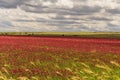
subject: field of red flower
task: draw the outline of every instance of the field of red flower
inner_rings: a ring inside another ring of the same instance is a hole
[[[0,36],[0,71],[1,71],[0,75],[2,75],[2,78],[23,80],[21,79],[25,78],[25,80],[31,79],[29,80],[90,80],[98,80],[96,76],[102,75],[105,74],[104,71],[100,70],[101,66],[105,65],[101,68],[107,67],[105,68],[107,72],[110,71],[109,76],[110,77],[104,77],[106,78],[102,80],[110,80],[111,78],[110,76],[113,75],[116,77],[112,79],[115,80],[120,79],[120,75],[115,75],[120,73],[120,58],[119,60],[120,54],[120,39],[105,39],[85,38],[65,37],[45,37],[15,36]],[[111,70],[113,69],[115,68],[117,69],[112,72]],[[115,64],[117,66],[115,66],[111,64]],[[97,64],[103,64],[101,65],[97,66],[99,65]],[[93,76],[91,75],[96,74]]]
[[[83,52],[88,52],[93,51],[105,53],[118,53],[119,55],[120,51],[120,40],[118,39],[98,39],[82,38],[78,38],[62,37],[19,37],[11,36],[13,37],[9,36],[1,36],[0,39],[0,47],[1,45],[0,49],[1,49],[0,51],[8,51],[8,53],[11,49],[12,51],[15,50],[21,50],[31,52],[33,52],[41,50],[41,48],[47,47],[46,48],[47,50],[51,49],[55,50],[57,48],[65,49],[76,50]]]

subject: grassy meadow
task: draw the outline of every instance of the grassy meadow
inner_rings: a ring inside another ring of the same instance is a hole
[[[120,52],[120,42],[119,37],[120,39],[120,33],[116,32],[117,33],[113,33],[99,32],[100,33],[90,32],[92,33],[87,32],[77,33],[72,32],[66,33],[56,32],[33,32],[35,33],[29,32],[7,32],[9,33],[3,32],[5,33],[0,33],[0,80],[120,80]],[[75,38],[77,37],[81,37],[88,38],[87,42],[83,39]],[[108,38],[110,39],[105,39],[105,42],[101,39],[94,40],[94,38]],[[93,38],[93,42],[90,42],[89,38]],[[84,47],[85,52],[81,51]],[[59,37],[63,36],[66,38],[61,38]],[[101,49],[103,52],[98,51]],[[40,37],[42,36],[48,36],[46,37]],[[54,36],[59,36],[57,37],[52,37]],[[70,40],[70,37],[74,37],[72,38]],[[111,39],[111,38],[115,38],[116,39]],[[66,37],[69,36],[69,38]],[[99,41],[100,43],[97,42]]]
[[[19,35],[28,36],[68,36],[72,37],[70,36],[75,37],[81,37],[85,38],[83,37],[87,38],[85,37],[90,38],[120,38],[120,32],[0,32],[0,35],[14,35],[21,36]]]

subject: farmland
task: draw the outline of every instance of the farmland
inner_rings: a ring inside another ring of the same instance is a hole
[[[55,36],[62,37],[60,36],[72,37],[76,37],[87,38],[85,37],[90,38],[115,38],[120,39],[120,32],[0,32],[0,35],[4,35],[17,36]]]
[[[89,38],[79,37],[73,37],[67,36],[64,33],[64,37],[52,36],[22,36],[24,35],[19,36],[13,35],[14,36],[9,36],[5,34],[6,36],[1,35],[0,38],[0,80],[51,80],[120,80],[120,43],[119,34],[117,33],[118,34],[116,38],[111,36],[110,38],[102,38],[105,36],[99,37],[101,38],[96,37],[92,38],[88,37]]]

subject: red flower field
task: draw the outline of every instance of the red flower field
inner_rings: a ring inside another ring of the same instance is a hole
[[[105,76],[108,76],[109,73],[109,77],[103,77],[104,79],[102,80],[108,80],[111,78],[111,75],[117,76],[114,79],[112,76],[113,80],[115,80],[120,79],[120,75],[115,75],[120,73],[120,58],[119,60],[120,54],[120,39],[105,39],[89,38],[85,38],[65,37],[45,37],[15,36],[0,36],[0,69],[2,77],[5,78],[10,79],[10,78],[14,79],[18,79],[22,80],[22,78],[26,78],[31,80],[68,80],[66,79],[75,80],[98,80],[97,77],[95,79],[95,76],[97,75],[98,76],[105,74],[101,72],[106,72]],[[115,66],[116,70],[116,71],[111,72],[112,68],[114,70],[113,66],[114,68]],[[97,74],[94,76],[90,74],[92,74]],[[107,75],[107,71],[109,70],[108,74]],[[104,64],[104,67],[100,67],[103,66]],[[103,65],[98,65],[101,64]],[[103,70],[106,69],[105,71]]]
[[[120,40],[118,39],[100,39],[84,38],[78,38],[62,37],[29,37],[25,36],[27,37],[22,36],[24,37],[11,36],[13,37],[9,36],[1,36],[0,39],[0,49],[1,49],[0,51],[6,51],[21,50],[31,52],[33,52],[41,50],[41,48],[46,48],[47,50],[51,49],[55,50],[56,49],[63,49],[67,50],[65,49],[75,50],[83,52],[90,52],[92,51],[104,53],[115,53],[113,54],[118,53],[119,55],[120,51]]]

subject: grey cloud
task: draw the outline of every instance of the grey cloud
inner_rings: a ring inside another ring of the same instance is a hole
[[[102,8],[102,7],[98,5],[93,7],[88,6],[86,3],[87,2],[91,0],[72,0],[74,4],[75,3],[81,3],[81,2],[85,4],[83,5],[73,5],[75,6],[71,9],[67,9],[64,7],[65,8],[52,7],[52,8],[49,6],[44,6],[43,3],[47,2],[51,2],[52,6],[56,6],[55,3],[59,0],[27,0],[29,1],[25,0],[0,0],[0,7],[3,8],[16,8],[18,6],[22,9],[28,12],[41,13],[56,13],[62,15],[87,15],[92,14],[96,12],[99,12]],[[120,10],[115,8],[116,9],[110,9],[106,10],[110,13],[115,14],[120,14]],[[119,0],[117,0],[115,1],[118,2],[119,5]]]
[[[17,8],[15,7],[25,4],[23,3],[27,1],[24,0],[0,0],[0,7],[3,8]]]
[[[30,1],[22,0],[8,0],[10,1],[6,0],[0,0],[0,7],[3,8],[16,8],[18,6],[22,9],[26,11],[26,12],[41,13],[56,13],[60,15],[89,15],[100,11],[101,9],[101,7],[99,6],[91,7],[86,4],[85,3],[86,2],[89,0],[83,0],[85,1],[81,0],[75,0],[72,2],[77,3],[85,2],[84,3],[84,7],[83,5],[74,5],[74,7],[70,9],[68,9],[64,7],[65,8],[52,7],[52,8],[49,6],[44,6],[43,3],[47,2],[51,2],[52,6],[57,6],[54,4],[58,1],[56,0],[42,0],[44,1],[40,0],[39,1],[37,0],[28,0]],[[116,9],[117,10],[109,10],[107,11],[113,13],[117,13],[120,11]],[[35,3],[32,3],[33,2]]]
[[[47,2],[48,1],[52,3],[53,5],[51,6],[55,6],[57,5],[53,4],[57,2],[57,0],[43,0],[45,1],[39,0],[41,1],[36,0],[28,0],[30,1],[22,0],[10,0],[12,1],[4,0],[0,0],[0,7],[3,8],[16,8],[18,6],[22,9],[28,12],[41,13],[56,13],[62,15],[86,15],[91,14],[95,12],[97,12],[101,9],[98,7],[94,7],[82,6],[78,5],[80,6],[76,6],[72,9],[60,8],[56,7],[50,8],[52,7],[41,5],[44,3],[42,2]],[[80,1],[84,2],[81,0],[77,0],[72,2],[76,2],[79,1],[80,3]],[[34,3],[30,3],[31,1],[35,2]],[[36,3],[39,5],[37,5],[33,4]]]
[[[115,31],[119,32],[120,30],[120,26],[109,23],[108,24],[108,29],[111,31]]]
[[[80,19],[79,17],[69,17],[69,18],[62,15],[58,15],[55,17],[50,19],[57,20],[75,20],[73,21],[77,20],[81,20]]]
[[[19,31],[27,32],[31,32],[31,31],[35,32],[39,32],[39,30],[31,27],[25,26],[21,26],[23,27],[19,26]]]
[[[13,27],[13,24],[11,22],[7,21],[0,21],[0,27],[8,28]]]
[[[75,15],[73,16],[78,15],[89,15],[100,11],[102,9],[99,7],[93,7],[83,6],[81,7],[77,6],[73,8],[69,9],[63,8],[50,8],[45,6],[37,5],[38,6],[32,5],[25,5],[21,7],[21,8],[27,12],[41,13],[55,13],[59,15]]]
[[[120,9],[107,9],[106,11],[109,13],[114,14],[120,14]]]
[[[79,6],[78,7],[74,7],[74,8],[62,11],[59,13],[57,14],[64,15],[90,15],[100,11],[101,9],[99,7],[93,8],[86,6],[84,6],[80,8],[78,8]]]
[[[110,19],[105,17],[89,17],[90,20],[101,21],[112,21],[114,19]]]
[[[31,22],[37,22],[43,24],[43,23],[49,26],[53,26],[62,27],[64,28],[65,26],[69,26],[73,24],[81,24],[73,20],[63,20],[65,19],[61,20],[55,19],[56,20],[53,19],[49,20],[41,18],[39,18],[35,20],[23,20],[25,19],[21,20],[23,19],[15,20],[17,22],[21,22],[25,23],[29,22],[33,23]]]
[[[42,5],[42,3],[48,1],[53,2],[51,3],[58,1],[56,0],[42,0],[44,1],[40,0],[0,0],[0,7],[3,8],[16,8],[18,6],[24,6],[25,5],[27,7],[31,6],[32,7],[36,7],[37,8],[39,6],[40,9],[41,6],[39,5]],[[36,5],[34,3],[39,3],[38,4],[38,6]],[[35,2],[33,3],[31,3],[31,2]]]
[[[112,10],[111,6],[111,4],[109,9],[109,4],[105,4],[104,5],[105,7],[102,7],[102,3],[101,6],[96,4],[92,6],[88,5],[87,2],[90,2],[91,4],[90,0],[88,0],[69,0],[73,2],[73,7],[60,6],[60,7],[55,4],[59,1],[57,0],[0,0],[0,8],[9,9],[17,9],[18,5],[20,9],[25,12],[28,17],[33,17],[34,19],[33,21],[31,18],[29,19],[22,18],[16,19],[11,20],[11,18],[9,21],[5,20],[0,22],[0,26],[7,27],[1,29],[5,29],[8,27],[13,26],[10,30],[14,29],[13,30],[17,27],[10,22],[14,22],[14,24],[19,23],[26,23],[26,25],[22,27],[20,26],[16,26],[18,27],[20,31],[38,31],[42,30],[43,31],[47,29],[43,28],[38,28],[40,27],[35,28],[31,25],[28,24],[31,23],[38,25],[34,23],[39,23],[48,26],[55,26],[59,29],[56,29],[56,31],[103,31],[108,29],[110,31],[120,31],[120,29],[119,25],[114,25],[110,24],[110,21],[114,21],[115,20],[111,18],[115,16],[113,15],[116,14],[119,16],[120,12],[120,9],[113,5],[112,4],[113,8]],[[57,15],[53,17],[49,17],[49,19],[37,17],[27,15],[27,13],[30,14],[30,13],[36,15],[34,14],[40,15],[45,14],[50,15],[48,14],[53,14]],[[91,28],[90,26],[89,28],[89,24],[93,24],[91,23],[95,23]],[[116,4],[119,4],[120,1],[118,0],[116,0]],[[106,10],[105,12],[101,13],[101,10]],[[44,4],[48,2],[49,4]],[[111,14],[107,15],[105,15],[109,13]],[[97,24],[101,26],[96,26]],[[91,0],[92,1],[97,1],[95,0]],[[95,16],[98,15],[99,15],[99,17]],[[84,25],[84,24],[88,24],[88,25]],[[102,29],[99,27],[103,27]],[[109,1],[108,1],[108,2],[112,3]],[[105,5],[106,5],[108,6],[106,7]],[[106,25],[104,25],[105,22]],[[71,5],[66,5],[69,6]],[[68,16],[70,17],[65,17]],[[98,2],[100,2],[99,0]],[[11,15],[10,13],[9,15]],[[102,23],[103,22],[103,25]]]

